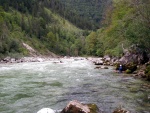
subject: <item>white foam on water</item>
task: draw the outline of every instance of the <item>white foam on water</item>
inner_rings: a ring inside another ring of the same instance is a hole
[[[49,108],[43,108],[36,113],[55,113],[54,110],[53,110]]]

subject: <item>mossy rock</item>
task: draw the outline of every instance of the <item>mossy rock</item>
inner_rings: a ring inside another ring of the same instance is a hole
[[[70,101],[67,105],[60,113],[99,113],[99,109],[98,109],[97,105],[93,104],[83,104],[76,100],[72,100],[74,101]]]
[[[119,70],[119,68],[120,64],[119,63],[115,64],[115,66],[116,68],[114,69]]]
[[[88,104],[87,106],[89,107],[90,111],[90,113],[99,113],[99,110],[96,104]]]
[[[145,73],[148,73],[150,70],[150,65],[147,65],[146,68]]]
[[[147,65],[146,68],[145,72],[147,80],[149,80],[150,82],[150,65]]]
[[[127,74],[131,74],[133,72],[129,69],[128,69],[124,72]]]
[[[150,71],[146,73],[146,77],[148,81],[149,80],[150,82]]]
[[[125,65],[125,69],[127,70],[128,68],[131,72],[131,73],[135,71],[137,68],[137,64],[131,63],[129,63]]]

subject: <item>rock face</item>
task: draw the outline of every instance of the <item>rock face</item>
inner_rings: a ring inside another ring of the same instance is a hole
[[[127,73],[132,73],[137,69],[138,65],[142,65],[146,63],[146,61],[147,63],[149,59],[147,53],[146,54],[145,50],[141,49],[138,45],[132,45],[128,50],[124,52],[124,54],[119,60],[118,64],[116,64],[116,67],[117,71],[120,64],[123,65],[123,70],[121,71],[125,71]],[[141,73],[140,74],[141,76]]]
[[[59,113],[104,113],[104,112],[98,109],[97,105],[93,104],[83,104],[75,100],[71,101],[68,103],[68,105]],[[117,108],[117,109],[112,112],[114,113],[130,113],[130,112],[122,108]]]
[[[98,107],[94,104],[87,104],[89,105],[82,104],[79,102],[75,100],[71,101],[70,101],[66,107],[60,112],[63,113],[99,113]]]
[[[130,63],[137,64],[140,65],[138,64],[143,64],[147,62],[148,62],[149,59],[147,54],[144,50],[140,48],[136,45],[132,45],[129,49],[129,50],[125,52],[123,56],[119,61],[122,65],[129,64]]]

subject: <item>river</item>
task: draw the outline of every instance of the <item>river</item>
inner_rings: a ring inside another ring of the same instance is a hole
[[[118,73],[113,72],[113,67],[109,67],[109,69],[94,69],[95,67],[91,62],[85,59],[84,60],[64,59],[63,58],[62,63],[55,63],[60,61],[56,59],[51,61],[43,62],[26,63],[12,64],[0,64],[0,113],[35,113],[39,110],[43,108],[51,108],[58,111],[64,108],[69,101],[73,100],[77,100],[84,103],[94,103],[105,113],[110,113],[116,108],[120,106],[128,110],[132,113],[150,113],[150,101],[147,99],[150,93],[150,89],[146,88],[143,88],[143,84],[150,84],[148,82],[137,79],[127,76],[126,77],[121,74],[116,74]]]

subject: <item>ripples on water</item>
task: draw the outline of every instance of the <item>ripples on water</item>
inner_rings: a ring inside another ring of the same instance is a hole
[[[139,80],[134,79],[130,77],[123,77],[122,75],[118,75],[112,72],[112,66],[107,70],[103,69],[99,70],[94,69],[94,65],[90,62],[86,60],[82,60],[76,61],[72,59],[64,59],[62,63],[53,63],[53,61],[36,63],[7,64],[0,64],[0,113],[35,113],[42,108],[48,107],[56,110],[63,109],[69,101],[73,100],[77,100],[86,103],[93,103],[97,104],[99,108],[103,110],[106,113],[110,113],[117,107],[121,105],[122,106],[134,113],[149,113],[150,109],[150,103],[147,98],[150,93],[150,89],[141,89],[141,87],[144,82]]]

